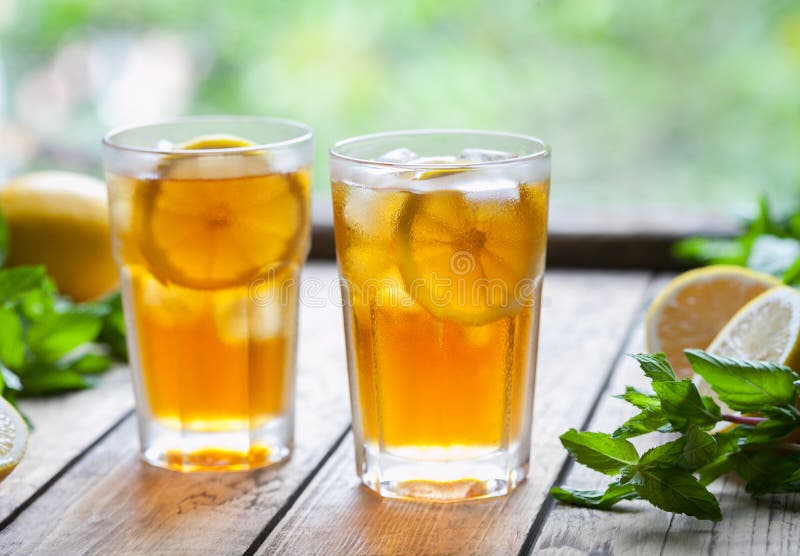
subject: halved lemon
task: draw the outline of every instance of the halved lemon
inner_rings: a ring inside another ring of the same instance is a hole
[[[21,416],[9,402],[0,397],[0,482],[4,479],[14,470],[21,460],[26,450],[28,435],[27,427]]]
[[[777,286],[756,297],[739,310],[722,329],[707,348],[708,352],[720,356],[752,361],[770,361],[785,365],[795,370],[800,370],[800,292],[788,286]],[[696,376],[694,380],[701,394],[712,397],[722,408],[724,412],[730,412],[729,408],[725,405],[702,377]]]
[[[715,265],[688,271],[673,279],[650,305],[645,321],[646,345],[649,352],[664,352],[678,375],[685,378],[693,373],[682,351],[689,348],[706,349],[714,338],[737,311],[749,301],[770,288],[780,284],[779,280],[771,276],[740,267],[727,265]]]
[[[528,301],[543,267],[546,220],[546,205],[544,193],[536,195],[520,189],[517,196],[509,198],[486,196],[473,199],[463,192],[451,190],[437,190],[409,196],[399,220],[397,232],[398,265],[408,293],[435,317],[472,325],[482,325],[500,318],[516,314]]]
[[[738,311],[713,340],[706,350],[715,355],[757,361],[770,361],[791,367],[796,370],[800,369],[800,292],[789,286],[779,286],[770,289],[753,299]]]
[[[180,157],[165,160],[160,170],[162,177],[158,182],[147,183],[136,200],[142,252],[152,273],[162,281],[196,289],[218,289],[243,285],[263,271],[280,267],[290,261],[302,259],[305,255],[309,225],[308,209],[310,184],[305,170],[287,174],[270,173],[264,159],[246,152],[236,156]],[[214,149],[250,146],[250,141],[229,136],[205,136],[181,145],[184,149]]]

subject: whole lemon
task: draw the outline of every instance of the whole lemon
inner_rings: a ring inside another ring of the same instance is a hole
[[[118,284],[118,275],[111,250],[106,187],[104,183],[92,177],[75,173],[51,171],[25,174],[12,179],[0,192],[0,208],[8,226],[9,238],[7,264],[11,266],[26,264],[46,266],[48,273],[54,280],[60,292],[78,301],[94,299],[115,289]]]

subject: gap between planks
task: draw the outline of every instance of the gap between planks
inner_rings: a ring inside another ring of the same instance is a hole
[[[650,302],[660,287],[655,276],[651,276],[647,289],[640,306],[630,322],[625,334],[620,343],[619,348],[611,362],[606,373],[604,381],[594,400],[590,409],[578,430],[584,431],[588,429],[604,397],[608,395],[609,388],[616,370],[626,353],[634,333],[640,326],[645,313]],[[534,520],[523,544],[520,548],[519,556],[527,556],[533,553],[534,548],[542,531],[556,504],[556,500],[549,494],[541,507]],[[563,485],[574,466],[574,460],[568,456],[564,456],[564,462],[550,488]]]
[[[26,509],[48,490],[51,486],[63,476],[80,461],[82,457],[103,441],[126,421],[134,415],[134,410],[132,409],[126,413],[115,423],[108,429],[70,460],[27,498],[22,501],[17,507],[10,511],[6,517],[0,523],[0,533],[9,525]]]

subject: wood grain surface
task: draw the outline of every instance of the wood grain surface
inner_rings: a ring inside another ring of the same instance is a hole
[[[509,497],[461,504],[422,504],[381,499],[360,485],[354,469],[341,313],[336,299],[335,268],[330,264],[315,264],[305,274],[300,332],[296,451],[290,462],[260,471],[222,474],[181,474],[154,468],[140,462],[127,369],[118,369],[106,375],[97,389],[23,403],[37,427],[22,465],[0,486],[0,555],[145,554],[151,555],[284,554],[421,554],[796,554],[800,539],[800,496],[777,496],[751,500],[734,480],[721,480],[712,488],[720,499],[725,520],[715,524],[659,512],[640,502],[625,502],[614,512],[593,511],[556,504],[546,493],[554,483],[597,488],[606,479],[570,463],[557,437],[569,427],[609,431],[631,412],[625,403],[608,397],[628,384],[644,384],[639,367],[624,353],[643,350],[641,318],[649,298],[665,281],[646,272],[550,271],[545,282],[540,355],[535,402],[532,467],[529,479]]]

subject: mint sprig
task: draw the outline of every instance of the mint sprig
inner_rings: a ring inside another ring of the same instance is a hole
[[[606,489],[596,491],[554,487],[549,493],[563,503],[606,510],[622,501],[642,499],[665,511],[684,514],[706,520],[717,521],[722,518],[718,502],[706,486],[724,474],[734,472],[744,481],[747,492],[754,494],[800,492],[800,445],[794,441],[800,434],[800,412],[797,407],[800,390],[800,376],[788,367],[774,363],[754,362],[718,357],[700,350],[686,350],[685,354],[695,372],[706,380],[722,402],[732,409],[746,413],[725,414],[712,398],[702,395],[690,379],[679,380],[663,354],[632,354],[650,381],[653,394],[630,387],[618,397],[641,411],[611,433],[568,431],[559,438],[576,462],[615,478]],[[629,438],[652,433],[674,433],[669,440],[646,451],[640,456]],[[720,432],[717,425],[722,422],[731,425]]]
[[[17,398],[52,394],[91,387],[96,381],[97,375],[107,370],[115,359],[124,359],[124,327],[119,296],[115,295],[101,301],[88,304],[76,304],[58,295],[52,282],[46,275],[44,268],[21,266],[0,270],[0,394],[14,404]]]
[[[672,253],[677,259],[689,263],[712,264],[730,264],[748,267],[758,271],[774,275],[787,284],[800,287],[800,205],[797,198],[788,203],[784,202],[780,211],[770,206],[765,195],[758,200],[754,214],[744,222],[743,232],[736,237],[725,238],[692,237],[676,242],[672,248]]]

